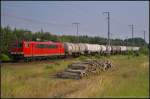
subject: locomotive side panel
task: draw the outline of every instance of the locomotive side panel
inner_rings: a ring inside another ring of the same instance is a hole
[[[24,57],[28,57],[32,56],[33,52],[32,54],[33,50],[33,46],[32,42],[23,42],[23,47]]]
[[[25,57],[40,56],[45,56],[60,55],[64,55],[64,48],[62,47],[64,47],[62,43],[57,43],[43,42],[26,42],[24,45],[24,55]]]

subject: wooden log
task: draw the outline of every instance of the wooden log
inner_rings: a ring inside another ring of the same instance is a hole
[[[66,72],[66,71],[62,73],[57,77],[66,78],[67,78],[80,79],[81,77],[81,75],[76,73]]]
[[[69,68],[72,67],[86,67],[84,68],[88,67],[88,64],[85,64],[82,63],[78,64],[72,64],[68,66]]]
[[[72,78],[77,79],[77,78],[79,79],[85,76],[87,76],[91,74],[99,74],[103,71],[105,71],[112,67],[112,65],[110,61],[106,60],[94,60],[88,59],[90,60],[84,60],[86,61],[73,63],[67,67],[69,68],[67,69],[62,73],[58,75],[63,78]]]
[[[68,72],[80,74],[81,75],[87,71],[85,70],[78,70],[70,69],[65,70]]]

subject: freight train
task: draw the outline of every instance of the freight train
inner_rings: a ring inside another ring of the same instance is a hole
[[[135,52],[139,51],[140,47],[122,46],[109,46],[96,44],[80,43],[74,43],[64,42],[66,43],[59,42],[55,42],[49,41],[45,42],[33,41],[23,41],[19,43],[17,42],[12,44],[14,45],[10,48],[10,53],[16,60],[23,59],[28,60],[32,58],[32,59],[37,58],[45,58],[53,56],[71,56],[75,55],[77,56],[81,55],[96,54],[101,54],[99,55],[107,54],[109,51],[109,54],[116,54],[125,53],[129,51],[131,51]]]

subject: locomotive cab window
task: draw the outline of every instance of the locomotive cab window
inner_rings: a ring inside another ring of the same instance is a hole
[[[28,48],[29,48],[29,43],[25,43],[25,47]]]

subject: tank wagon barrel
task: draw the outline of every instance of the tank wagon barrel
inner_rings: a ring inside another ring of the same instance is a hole
[[[132,49],[133,51],[137,51],[141,48],[139,47],[133,47]]]
[[[64,43],[64,47],[65,51],[66,54],[71,55],[76,53],[79,52],[79,48],[77,44],[69,43]]]
[[[127,51],[132,51],[132,47],[131,46],[127,46]]]
[[[112,54],[116,54],[117,50],[117,47],[115,46],[111,46],[111,52]]]
[[[81,43],[79,43],[78,46],[79,46],[79,50],[80,54],[84,54],[86,50],[86,48],[85,44]]]
[[[104,53],[106,50],[106,46],[104,45],[100,45],[101,49],[100,53],[103,54],[104,54]]]

